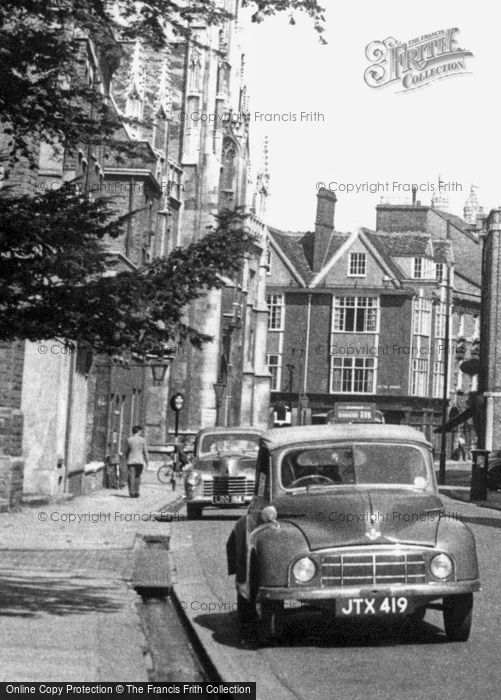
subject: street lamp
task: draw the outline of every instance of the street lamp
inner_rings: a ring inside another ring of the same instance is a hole
[[[179,392],[172,396],[169,403],[170,407],[175,413],[175,425],[174,434],[175,452],[174,456],[175,464],[175,473],[178,474],[180,470],[179,466],[179,441],[178,437],[179,433],[179,413],[182,409],[184,404],[184,396]],[[171,481],[173,491],[175,487],[175,478],[174,475]]]
[[[174,358],[170,355],[159,356],[155,355],[148,355],[146,359],[151,370],[153,379],[153,384],[157,386],[161,385],[165,378],[167,370]]]

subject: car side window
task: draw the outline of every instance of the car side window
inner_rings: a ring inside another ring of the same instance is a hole
[[[258,457],[256,475],[256,485],[255,494],[260,497],[269,498],[270,492],[270,456],[268,451],[265,447],[261,447]]]

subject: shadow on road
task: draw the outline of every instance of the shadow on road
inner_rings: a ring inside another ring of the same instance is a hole
[[[123,606],[123,602],[118,600],[118,589],[106,582],[86,577],[57,577],[11,574],[1,573],[0,578],[0,618],[7,616],[34,617],[44,613],[60,616],[64,615],[94,613],[99,612],[110,613],[120,610]]]
[[[362,647],[389,646],[445,643],[446,639],[442,629],[426,621],[412,622],[408,619],[397,622],[380,621],[376,622],[347,622],[338,620],[322,612],[298,612],[290,611],[285,613],[283,629],[279,644],[288,647]],[[197,616],[193,621],[212,631],[214,641],[220,644],[236,648],[258,649],[258,641],[250,636],[243,636],[238,626],[235,613],[216,613]]]
[[[204,511],[203,515],[201,520],[214,521],[237,521],[242,515],[242,513],[234,514],[229,514],[231,513],[226,514],[216,513],[213,514],[209,511]]]

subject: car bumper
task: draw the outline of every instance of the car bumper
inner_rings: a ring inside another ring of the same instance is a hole
[[[185,502],[187,503],[199,505],[205,507],[211,506],[215,508],[241,508],[246,506],[252,501],[252,496],[243,496],[241,502],[223,503],[215,503],[212,497],[191,497],[185,494]]]
[[[430,601],[446,596],[464,594],[480,590],[480,580],[469,580],[467,581],[410,585],[398,585],[363,587],[319,588],[258,587],[256,601],[278,600],[325,601],[338,599],[357,598],[392,597],[404,597]]]

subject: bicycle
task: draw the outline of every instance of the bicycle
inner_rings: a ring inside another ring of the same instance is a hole
[[[176,486],[176,472],[174,462],[171,460],[165,462],[161,465],[157,471],[157,477],[160,483],[165,484],[172,484],[172,490],[174,490]]]

